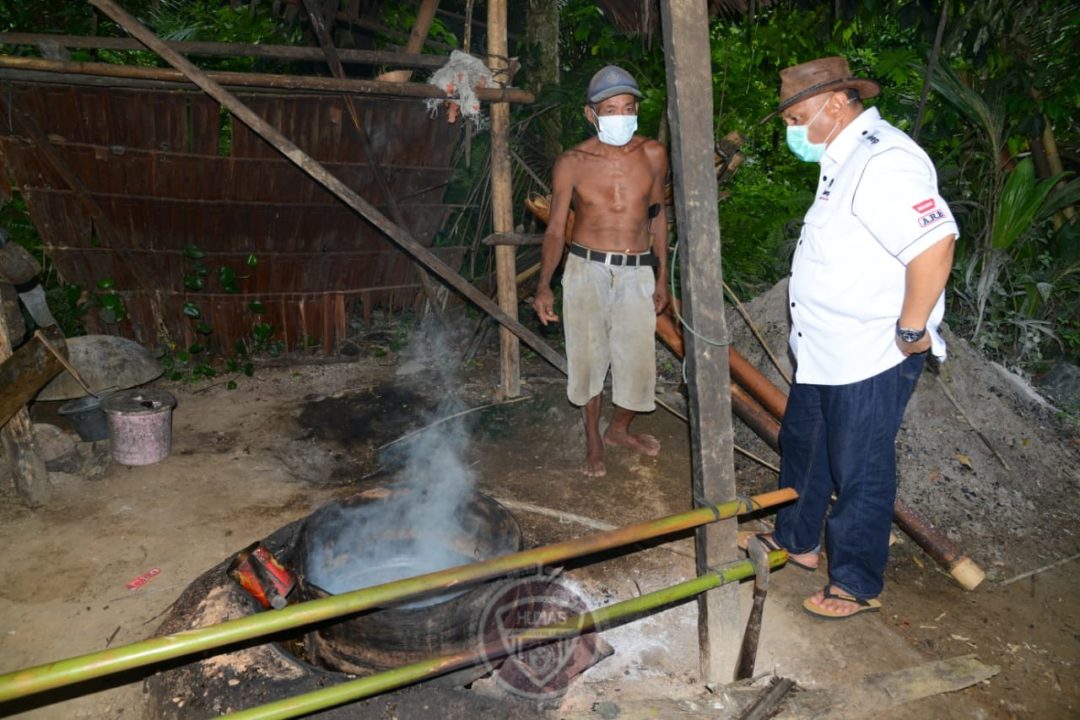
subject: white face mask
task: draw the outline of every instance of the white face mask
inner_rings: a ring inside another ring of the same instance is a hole
[[[597,117],[598,123],[598,137],[601,142],[613,146],[624,146],[631,140],[637,128],[637,115],[606,115]]]

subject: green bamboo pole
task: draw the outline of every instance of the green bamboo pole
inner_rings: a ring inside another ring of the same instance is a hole
[[[747,560],[728,565],[706,574],[661,590],[573,616],[563,622],[525,630],[513,637],[512,641],[419,661],[409,665],[241,711],[227,716],[236,720],[284,720],[345,704],[463,668],[479,664],[486,659],[494,660],[509,654],[508,646],[522,649],[579,635],[594,630],[606,629],[630,620],[642,614],[695,596],[710,589],[755,575],[753,564]],[[769,564],[773,569],[787,561],[786,550],[769,552]]]
[[[278,610],[264,612],[210,626],[167,635],[0,675],[0,703],[52,689],[196,653],[237,643],[395,603],[430,592],[490,579],[521,570],[559,563],[569,559],[593,554],[649,539],[668,535],[794,500],[797,496],[792,489],[782,489],[750,497],[689,511],[543,547],[294,605]]]

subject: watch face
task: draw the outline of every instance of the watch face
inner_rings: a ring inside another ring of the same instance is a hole
[[[924,333],[908,329],[903,329],[899,334],[902,340],[906,343],[914,343],[921,339]]]

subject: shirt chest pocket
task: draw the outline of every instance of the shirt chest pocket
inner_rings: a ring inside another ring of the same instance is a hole
[[[816,231],[823,231],[835,215],[836,207],[835,200],[824,200],[819,197],[811,207],[804,217],[804,223],[810,226]]]
[[[797,260],[804,263],[810,263],[815,266],[826,263],[826,253],[830,234],[835,232],[835,228],[830,226],[835,215],[835,208],[828,203],[818,200],[804,216],[804,224],[796,252]]]

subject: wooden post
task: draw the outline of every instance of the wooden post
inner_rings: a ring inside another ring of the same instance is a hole
[[[498,102],[491,104],[491,176],[493,233],[509,233],[513,231],[513,208],[512,179],[508,138],[510,114],[509,103]],[[507,82],[509,69],[506,19],[507,11],[507,0],[488,0],[488,44],[489,66],[492,71],[496,88],[500,88]],[[498,300],[500,308],[513,318],[517,318],[516,252],[513,246],[502,245],[495,248]],[[506,397],[520,396],[520,360],[518,339],[504,327],[500,332],[501,393]]]
[[[545,359],[565,373],[566,360],[541,338],[499,307],[431,251],[418,242],[408,231],[390,220],[331,173],[321,164],[290,141],[266,121],[211,78],[169,47],[132,16],[110,0],[89,0],[90,4],[102,11],[170,64],[179,69],[182,75],[216,100],[303,171],[326,188],[345,204],[381,230],[401,248],[505,327],[509,328]]]
[[[726,321],[724,313],[720,236],[717,212],[717,180],[711,159],[714,153],[712,84],[706,1],[661,0],[668,95],[668,113],[672,136],[672,165],[682,273],[683,314],[695,332],[686,336],[688,369],[694,500],[698,507],[736,495]],[[701,674],[706,683],[722,685],[733,678],[741,632],[737,587],[721,587],[698,598]],[[699,573],[735,558],[737,519],[712,524],[696,533],[696,558]]]
[[[16,491],[25,505],[32,508],[39,507],[46,501],[50,488],[47,469],[36,449],[29,413],[25,407],[20,407],[6,424],[0,430],[0,435],[6,460],[10,466]],[[14,355],[6,323],[0,314],[0,364]],[[50,378],[59,372],[59,362],[54,362],[51,374],[47,377],[36,376],[34,382],[41,381],[43,385]],[[53,356],[46,352],[42,357],[43,363],[47,363]],[[16,390],[18,388],[7,388],[5,392]]]

